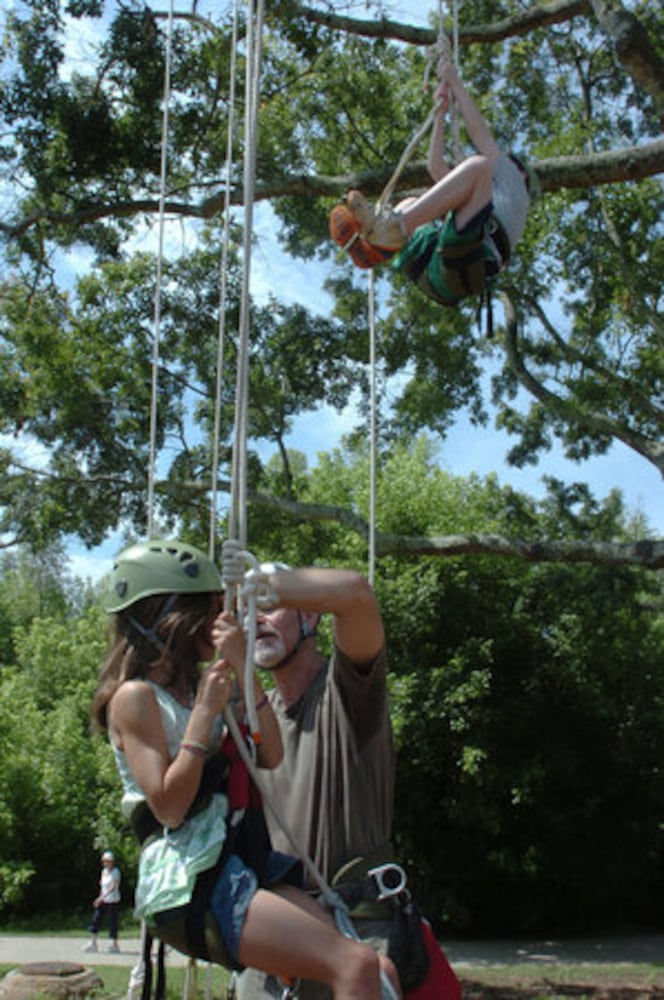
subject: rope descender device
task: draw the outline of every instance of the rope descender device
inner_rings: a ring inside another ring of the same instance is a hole
[[[234,611],[244,631],[246,639],[246,648],[244,672],[244,696],[247,718],[254,748],[261,743],[261,735],[255,701],[253,682],[255,642],[256,637],[258,608],[275,605],[276,597],[265,574],[261,569],[257,559],[249,552],[241,547],[239,542],[229,539],[224,542],[222,548],[222,579],[225,595],[225,610]]]

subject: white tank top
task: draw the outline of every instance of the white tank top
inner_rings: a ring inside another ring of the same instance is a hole
[[[501,152],[493,166],[493,188],[492,193],[493,213],[503,227],[512,249],[516,246],[524,230],[528,211],[530,206],[530,199],[524,178],[517,166],[506,154]]]
[[[149,680],[145,680],[154,692],[160,710],[161,718],[169,754],[171,760],[176,756],[191,713],[191,708],[182,705],[162,687]],[[121,808],[123,815],[130,816],[137,804],[145,800],[145,794],[136,781],[126,759],[125,753],[111,741],[117,767],[121,778],[123,789]],[[223,717],[219,716],[214,722],[210,742],[211,746],[218,746],[223,732]]]

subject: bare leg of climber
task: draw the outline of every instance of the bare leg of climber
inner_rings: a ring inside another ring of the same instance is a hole
[[[361,226],[364,238],[374,245],[399,249],[418,227],[437,218],[444,218],[450,210],[454,210],[457,230],[461,230],[474,216],[490,202],[492,194],[493,158],[477,153],[467,158],[447,173],[422,195],[416,198],[408,198],[399,203],[394,211],[385,209],[377,216],[372,206],[359,191],[349,191],[347,202]]]
[[[330,915],[305,895],[284,887],[283,892],[258,890],[252,900],[247,913],[240,940],[239,958],[241,963],[284,978],[295,977],[321,982],[329,986],[336,1000],[381,1000],[380,967],[384,965],[397,992],[401,996],[394,968],[389,961],[379,957],[369,946],[345,938],[336,928]]]
[[[493,163],[489,157],[478,154],[467,158],[455,167],[421,196],[415,199],[407,199],[397,205],[396,212],[400,214],[407,234],[410,236],[414,230],[423,224],[437,218],[444,218],[451,209],[456,212],[456,227],[460,230],[491,200]]]

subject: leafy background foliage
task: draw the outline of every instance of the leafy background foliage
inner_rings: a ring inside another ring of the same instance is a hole
[[[392,711],[398,750],[395,838],[424,912],[446,933],[587,933],[652,927],[658,922],[664,885],[662,756],[664,752],[664,636],[661,613],[661,583],[656,574],[633,567],[537,565],[485,557],[416,560],[395,555],[379,561],[375,585],[387,627]],[[5,918],[66,906],[84,910],[96,882],[99,849],[111,845],[125,873],[125,901],[130,904],[137,848],[119,812],[119,784],[107,740],[90,732],[89,707],[105,645],[105,623],[92,593],[62,573],[62,551],[43,558],[5,556],[0,564],[0,613],[5,624],[0,683],[0,764],[4,778],[0,792],[0,910]],[[597,507],[584,495],[570,497],[555,491],[539,504],[488,479],[453,477],[437,468],[430,445],[422,439],[415,448],[397,451],[379,484],[381,520],[384,530],[431,533],[465,531],[470,524],[487,531],[608,536],[631,530],[619,501]],[[298,526],[278,516],[252,524],[258,557],[365,567],[365,553],[355,534],[335,521]],[[326,454],[311,472],[301,454],[289,456],[296,486],[307,499],[366,508],[367,449]],[[39,600],[32,583],[42,579]]]

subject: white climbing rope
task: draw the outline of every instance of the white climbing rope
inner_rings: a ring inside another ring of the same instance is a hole
[[[452,59],[455,68],[459,71],[459,36],[458,13],[459,0],[450,0],[451,6],[452,28],[452,42],[451,53],[448,46],[443,58]],[[459,163],[462,157],[460,134],[460,118],[456,102],[452,97],[450,109],[450,115],[452,126],[452,152],[454,161]],[[441,36],[447,38],[442,31],[442,8],[439,13],[441,28]]]
[[[222,392],[225,348],[225,324],[230,236],[230,202],[233,160],[233,144],[235,128],[235,108],[238,34],[238,6],[236,1],[233,6],[233,13],[231,39],[231,54],[229,72],[230,79],[228,103],[228,110],[224,206],[223,212],[222,247],[220,262],[220,274],[218,340],[215,393],[214,423],[212,445],[212,460],[209,521],[209,557],[214,562],[218,516],[218,481]]]
[[[424,88],[428,89],[433,68],[436,66],[439,73],[445,61],[453,58],[458,69],[458,0],[452,0],[453,41],[452,46],[444,30],[442,8],[442,0],[438,0],[438,17],[439,29],[437,41],[429,51],[424,74]],[[391,177],[380,196],[376,206],[377,214],[390,201],[402,172],[422,139],[432,126],[438,110],[438,104],[430,110],[425,120],[409,141]],[[460,158],[459,122],[458,115],[453,107],[452,116],[454,139],[454,157],[457,162]],[[455,53],[452,57],[452,47]]]
[[[151,393],[150,410],[150,433],[147,506],[148,510],[147,531],[148,538],[152,537],[154,523],[157,423],[158,413],[157,407],[160,353],[161,295],[165,220],[165,198],[167,171],[167,154],[169,123],[170,85],[173,23],[173,0],[170,1],[168,16],[163,95],[160,179],[157,269],[155,287],[154,308]]]
[[[263,0],[259,0],[255,10],[252,0],[248,1],[246,32],[245,111],[244,129],[245,143],[243,176],[245,213],[243,247],[243,274],[238,337],[235,410],[231,479],[231,501],[229,515],[228,539],[238,544],[243,559],[251,557],[246,551],[247,528],[246,511],[247,494],[246,471],[249,381],[250,287],[253,226],[253,216],[258,128],[258,103],[264,10]],[[256,629],[256,608],[250,593],[244,596],[239,589],[241,583],[239,579],[234,581],[234,587],[226,586],[225,605],[226,610],[235,610],[247,636],[247,650],[245,666],[245,705],[252,736],[256,745],[261,738],[255,703],[253,684],[253,645]],[[247,622],[241,619],[247,608]]]
[[[368,312],[370,343],[370,473],[368,575],[370,586],[374,586],[376,554],[375,548],[376,526],[376,475],[377,453],[377,404],[376,371],[377,362],[376,351],[375,290],[374,270],[370,269],[368,280]]]
[[[258,129],[258,102],[264,9],[263,0],[259,0],[254,11],[253,0],[249,0],[247,16],[245,102],[246,106],[245,123],[244,182],[245,216],[243,250],[244,258],[237,369],[235,417],[231,486],[231,506],[229,520],[229,537],[236,538],[245,546],[247,537],[246,506],[247,489],[246,478],[246,456],[249,378],[250,285],[256,160]]]

